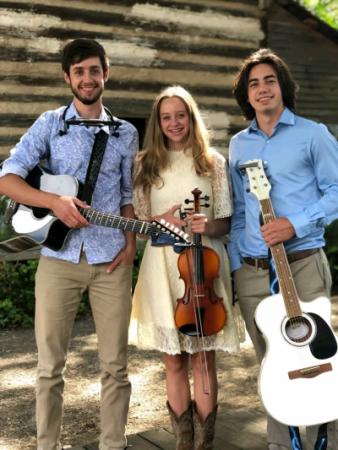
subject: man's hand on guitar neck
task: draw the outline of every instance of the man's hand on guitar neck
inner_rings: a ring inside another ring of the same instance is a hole
[[[277,218],[269,223],[261,226],[262,235],[267,245],[270,247],[272,246],[288,240],[295,236],[295,230],[289,219],[285,218]]]
[[[89,225],[89,222],[79,213],[78,207],[89,208],[89,206],[84,202],[75,197],[65,196],[55,196],[50,203],[50,208],[53,212],[55,216],[59,219],[66,225],[71,228],[79,228],[84,227]]]

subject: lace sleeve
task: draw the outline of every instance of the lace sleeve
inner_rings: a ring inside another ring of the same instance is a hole
[[[212,180],[212,185],[214,208],[214,218],[216,219],[223,218],[231,216],[233,211],[232,206],[232,200],[230,190],[228,172],[227,164],[225,159],[222,155],[215,151],[213,151],[212,157],[213,161]]]
[[[151,209],[149,195],[145,194],[142,189],[139,187],[134,189],[133,194],[133,203],[135,214],[139,220],[150,220],[151,218]]]

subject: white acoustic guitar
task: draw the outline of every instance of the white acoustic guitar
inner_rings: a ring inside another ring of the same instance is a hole
[[[266,342],[266,354],[261,366],[259,381],[259,391],[263,405],[271,416],[281,423],[294,426],[308,426],[332,421],[338,419],[338,362],[337,339],[330,325],[331,307],[329,298],[321,297],[309,302],[301,302],[298,296],[283,243],[272,246],[271,251],[277,273],[281,294],[273,295],[260,302],[255,313],[255,321]],[[274,220],[275,216],[269,194],[271,187],[265,175],[261,159],[243,164],[240,168],[245,168],[250,184],[250,192],[256,196],[260,204],[261,213],[265,224]]]
[[[68,235],[72,230],[46,209],[21,205],[12,200],[7,205],[10,212],[12,227],[19,236],[0,243],[0,249],[9,252],[18,252],[26,250],[38,245],[42,245],[56,251],[62,249]],[[79,211],[87,220],[91,224],[123,230],[150,236],[153,246],[173,245],[177,252],[189,244],[189,235],[163,219],[149,222],[125,217],[91,209],[87,209],[79,207]],[[46,172],[39,166],[35,166],[25,180],[35,188],[43,191],[55,193],[60,195],[77,196],[82,187],[77,179],[69,175],[53,175]]]

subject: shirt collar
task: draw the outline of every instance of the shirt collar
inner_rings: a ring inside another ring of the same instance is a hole
[[[69,106],[65,116],[65,120],[70,119],[77,118],[81,118],[76,109],[76,108],[73,101]],[[99,119],[106,121],[110,120],[111,119],[106,112],[103,106],[102,105]],[[94,128],[95,132],[95,135],[98,131],[102,130],[108,134],[108,136],[110,131],[108,125],[107,125],[100,127],[96,127]]]
[[[100,119],[106,121],[111,120],[111,116],[110,118],[102,105],[102,107],[100,117]],[[109,136],[110,129],[108,125],[104,125],[106,126],[100,127],[99,126],[98,131],[101,130],[102,130],[108,134]]]
[[[274,128],[275,129],[280,125],[278,124],[290,125],[294,125],[295,123],[295,114],[290,110],[286,107],[285,107],[279,119]],[[248,128],[249,132],[256,132],[260,129],[259,128],[255,117],[250,124]]]

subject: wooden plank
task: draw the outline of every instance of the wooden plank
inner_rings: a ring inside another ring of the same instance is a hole
[[[266,450],[266,417],[263,410],[240,410],[238,411],[230,411],[222,412],[217,416],[214,446],[214,450]],[[175,439],[173,434],[166,429],[162,428],[158,429],[153,429],[128,436],[128,445],[130,445],[138,450],[153,450],[157,449],[166,450],[172,450],[175,445]],[[71,450],[98,450],[98,446],[94,443],[80,447],[72,447]]]
[[[128,445],[130,445],[132,449],[134,448],[138,450],[152,450],[158,449],[158,447],[153,445],[146,440],[141,437],[141,436],[137,434],[135,435],[128,436]]]
[[[148,444],[153,444],[162,450],[171,450],[174,448],[175,444],[175,439],[173,434],[169,432],[165,429],[161,428],[162,429],[155,429],[140,433],[140,436],[148,442]]]
[[[239,411],[229,411],[225,413],[221,413],[218,418],[216,425],[215,450],[231,449],[238,450],[266,450],[266,418],[263,411],[249,410],[241,410]]]

